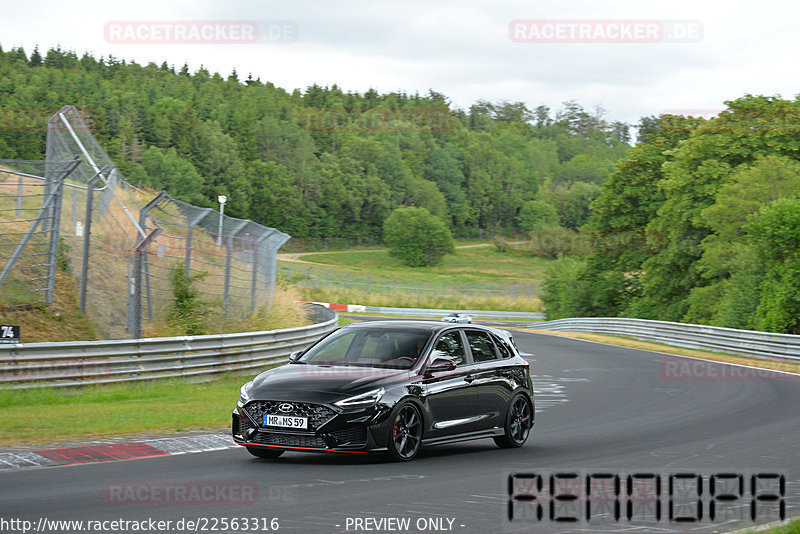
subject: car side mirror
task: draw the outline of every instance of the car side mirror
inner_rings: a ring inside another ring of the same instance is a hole
[[[456,369],[456,362],[452,358],[446,357],[437,357],[428,365],[426,369],[426,373],[429,374],[437,372],[444,372],[451,371]]]
[[[299,359],[302,354],[302,351],[298,351],[291,353],[289,356],[289,361],[290,363],[294,363]]]

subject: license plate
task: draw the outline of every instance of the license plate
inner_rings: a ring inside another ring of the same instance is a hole
[[[263,414],[263,424],[267,426],[274,426],[287,428],[308,429],[308,421],[307,417],[301,417],[281,415],[271,414]]]

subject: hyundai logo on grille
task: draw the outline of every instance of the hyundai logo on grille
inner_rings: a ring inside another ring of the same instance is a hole
[[[286,413],[293,411],[294,407],[292,404],[288,403],[283,403],[278,406],[278,407],[281,412],[288,412]]]

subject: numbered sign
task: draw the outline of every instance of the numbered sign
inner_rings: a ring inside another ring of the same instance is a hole
[[[0,343],[20,343],[20,326],[0,325]]]

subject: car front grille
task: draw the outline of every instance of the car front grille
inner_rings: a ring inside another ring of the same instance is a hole
[[[234,414],[232,417],[232,433],[235,435],[244,435],[245,433],[251,426],[248,420],[241,418]]]
[[[292,402],[274,401],[259,401],[252,401],[245,406],[245,409],[252,418],[260,424],[262,422],[264,414],[281,414],[308,418],[308,431],[314,432],[336,415],[335,411],[325,406],[317,404]],[[291,404],[293,408],[290,412],[280,411],[279,406],[283,404]]]
[[[367,429],[365,425],[351,425],[330,433],[331,436],[335,441],[337,445],[365,445],[367,438]]]
[[[326,448],[328,447],[324,439],[318,436],[298,434],[286,433],[268,432],[258,431],[250,438],[250,442],[268,445],[296,447],[319,448]]]

